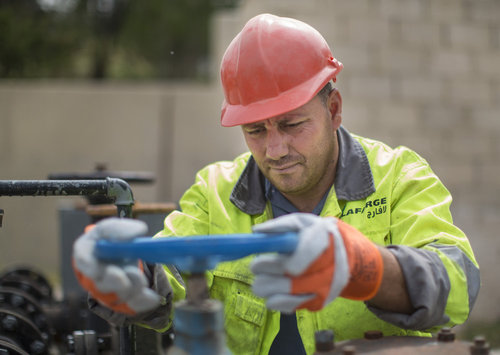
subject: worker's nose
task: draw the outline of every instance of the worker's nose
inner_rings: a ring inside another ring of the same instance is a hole
[[[287,155],[288,153],[288,142],[284,134],[279,131],[280,130],[274,129],[269,129],[268,131],[266,145],[266,156],[270,159],[277,160]]]

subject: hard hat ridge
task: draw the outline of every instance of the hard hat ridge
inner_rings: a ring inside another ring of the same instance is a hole
[[[225,52],[221,65],[221,77],[225,98],[222,106],[221,121],[222,126],[234,126],[254,122],[278,115],[301,106],[307,102],[330,80],[335,80],[343,65],[334,58],[326,42],[319,32],[309,25],[295,19],[280,17],[269,14],[261,14],[249,20],[242,30],[233,40]]]

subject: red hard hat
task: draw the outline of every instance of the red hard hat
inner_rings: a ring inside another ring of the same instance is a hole
[[[221,124],[228,127],[260,121],[295,109],[303,105],[313,98],[329,80],[336,81],[336,76],[344,66],[333,57],[328,45],[319,32],[307,24],[294,19],[265,14],[261,14],[249,20],[242,30],[231,42],[224,55],[221,65],[221,79],[225,97],[222,107]]]

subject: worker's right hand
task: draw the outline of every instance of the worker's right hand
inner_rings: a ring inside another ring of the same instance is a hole
[[[116,312],[133,315],[151,310],[159,306],[161,297],[148,287],[148,281],[137,264],[117,264],[100,261],[94,255],[94,250],[97,240],[102,239],[117,241],[127,241],[136,237],[147,234],[147,225],[141,221],[129,219],[110,218],[99,222],[94,227],[78,238],[73,247],[73,267],[79,283],[100,303]]]
[[[297,232],[299,241],[295,250],[292,254],[281,254],[271,253],[258,256],[251,262],[251,270],[256,275],[252,288],[255,294],[268,299],[266,303],[269,308],[289,313],[303,308],[313,311],[318,311],[339,296],[355,300],[369,300],[376,294],[380,286],[383,274],[383,261],[378,247],[358,230],[335,217],[321,217],[306,213],[293,213],[273,219],[253,227],[254,232],[270,233]]]

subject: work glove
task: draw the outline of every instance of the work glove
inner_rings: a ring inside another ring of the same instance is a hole
[[[271,220],[253,227],[254,232],[270,233],[297,232],[299,237],[297,248],[292,254],[266,254],[258,256],[251,262],[251,270],[256,276],[252,287],[255,294],[267,299],[267,307],[287,313],[293,312],[298,309],[319,310],[339,296],[357,300],[368,300],[376,294],[382,280],[383,270],[382,258],[377,246],[356,229],[335,217],[320,217],[312,214],[294,213]]]
[[[149,288],[149,282],[140,268],[141,263],[127,264],[118,264],[101,261],[94,256],[94,250],[97,240],[102,239],[117,241],[127,241],[135,237],[145,235],[147,231],[147,226],[143,221],[128,219],[110,218],[101,221],[77,239],[73,247],[73,267],[77,278],[82,287],[88,291],[94,299],[103,305],[116,312],[133,316],[142,313],[155,309],[160,305],[162,297]]]

